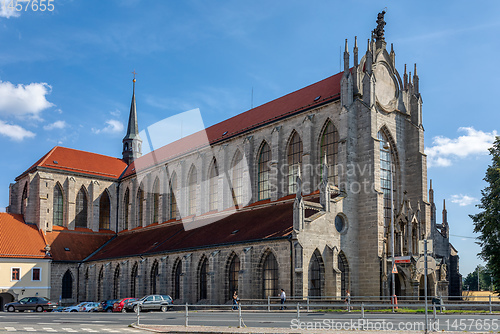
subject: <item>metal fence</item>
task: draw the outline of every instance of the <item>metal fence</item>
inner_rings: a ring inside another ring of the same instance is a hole
[[[269,313],[285,308],[289,317],[293,314],[293,318],[300,319],[301,314],[306,314],[311,312],[336,310],[348,313],[359,313],[358,319],[365,319],[365,312],[392,312],[397,313],[399,309],[420,310],[425,313],[426,320],[429,312],[435,321],[437,314],[452,310],[473,310],[491,314],[495,312],[500,312],[500,301],[490,296],[483,302],[472,302],[457,298],[457,296],[429,296],[426,304],[422,297],[398,297],[400,301],[395,300],[385,296],[373,296],[339,297],[335,296],[309,297],[290,296],[283,305],[278,297],[270,297],[266,299],[242,299],[238,305],[228,304],[193,304],[173,305],[173,312],[184,313],[184,325],[189,327],[190,319],[210,316],[205,311],[214,311],[231,312],[237,311],[233,319],[237,320],[239,327],[246,326],[242,314],[249,312],[260,312]],[[146,325],[141,320],[141,313],[138,309],[137,316],[137,325]],[[423,309],[428,310],[426,313]]]

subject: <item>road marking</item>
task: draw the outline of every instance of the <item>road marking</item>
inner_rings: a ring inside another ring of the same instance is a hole
[[[8,331],[17,331],[16,328],[12,327],[6,327],[4,328]]]
[[[52,328],[43,328],[43,330],[45,330],[49,332],[56,332],[58,331]]]
[[[71,328],[62,328],[62,330],[69,332],[79,332]]]
[[[32,327],[24,327],[24,330],[29,331],[37,331]]]
[[[99,331],[89,328],[82,328],[80,329],[88,332],[97,332]]]

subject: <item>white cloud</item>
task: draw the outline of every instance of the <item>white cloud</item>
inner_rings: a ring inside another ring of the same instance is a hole
[[[9,82],[4,82],[0,81],[0,115],[8,116],[12,115],[21,118],[25,116],[31,116],[35,118],[39,118],[39,113],[45,109],[54,106],[51,102],[47,101],[46,97],[51,91],[52,87],[46,83],[32,83],[28,85],[24,85],[20,84],[16,86]]]
[[[108,120],[104,123],[108,124],[103,128],[101,129],[92,128],[92,132],[97,133],[95,134],[104,133],[118,133],[123,131],[124,127],[123,123],[117,120]]]
[[[119,117],[121,113],[119,109],[115,109],[115,110],[110,112],[111,115],[115,117]]]
[[[50,124],[49,124],[43,127],[44,130],[63,129],[67,126],[67,123],[64,121],[60,120]]]
[[[13,125],[5,123],[5,122],[0,120],[0,134],[6,136],[15,141],[21,141],[26,138],[30,138],[35,137],[35,133],[34,133],[23,128],[17,125]]]
[[[478,202],[478,199],[467,195],[460,194],[458,195],[452,195],[451,198],[451,202],[459,204],[459,206],[465,206]]]
[[[0,17],[8,18],[13,17],[18,17],[20,16],[20,12],[15,10],[10,4],[12,2],[9,0],[0,0]],[[14,8],[17,2],[18,1],[13,1]]]
[[[460,132],[465,132],[466,134],[453,139],[442,136],[437,136],[432,139],[433,146],[425,148],[425,152],[428,157],[428,167],[444,167],[451,166],[453,161],[459,159],[475,155],[481,155],[488,154],[488,150],[491,146],[497,135],[497,131],[485,132],[476,130],[472,127],[462,127],[457,130]]]

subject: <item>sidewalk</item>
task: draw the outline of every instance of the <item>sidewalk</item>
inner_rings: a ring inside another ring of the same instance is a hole
[[[192,333],[205,334],[225,333],[223,334],[236,333],[269,334],[279,333],[294,334],[347,334],[345,333],[354,334],[376,334],[387,333],[387,331],[360,331],[348,330],[317,330],[313,329],[309,330],[304,330],[285,328],[269,328],[247,327],[242,328],[215,326],[166,326],[138,325],[133,325],[134,328],[141,329],[158,333]],[[420,333],[423,331],[400,331],[394,330],[389,333],[406,334],[411,334]],[[453,334],[459,334],[464,332],[456,331],[450,332],[440,331],[440,333]]]

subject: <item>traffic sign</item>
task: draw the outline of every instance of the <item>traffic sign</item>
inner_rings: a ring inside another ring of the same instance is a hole
[[[418,243],[418,247],[419,253],[420,255],[424,254],[424,243],[427,242],[427,254],[429,254],[433,253],[433,240],[431,239],[426,239],[422,240],[419,240]]]
[[[427,255],[427,273],[428,275],[432,273],[436,270],[436,266],[435,259],[431,256]],[[425,268],[425,256],[421,256],[417,261],[416,266],[417,271],[422,274],[424,274]]]
[[[397,264],[394,264],[392,269],[392,273],[397,274],[398,272],[396,265]]]
[[[409,256],[396,256],[395,259],[395,263],[411,263],[411,257]]]

